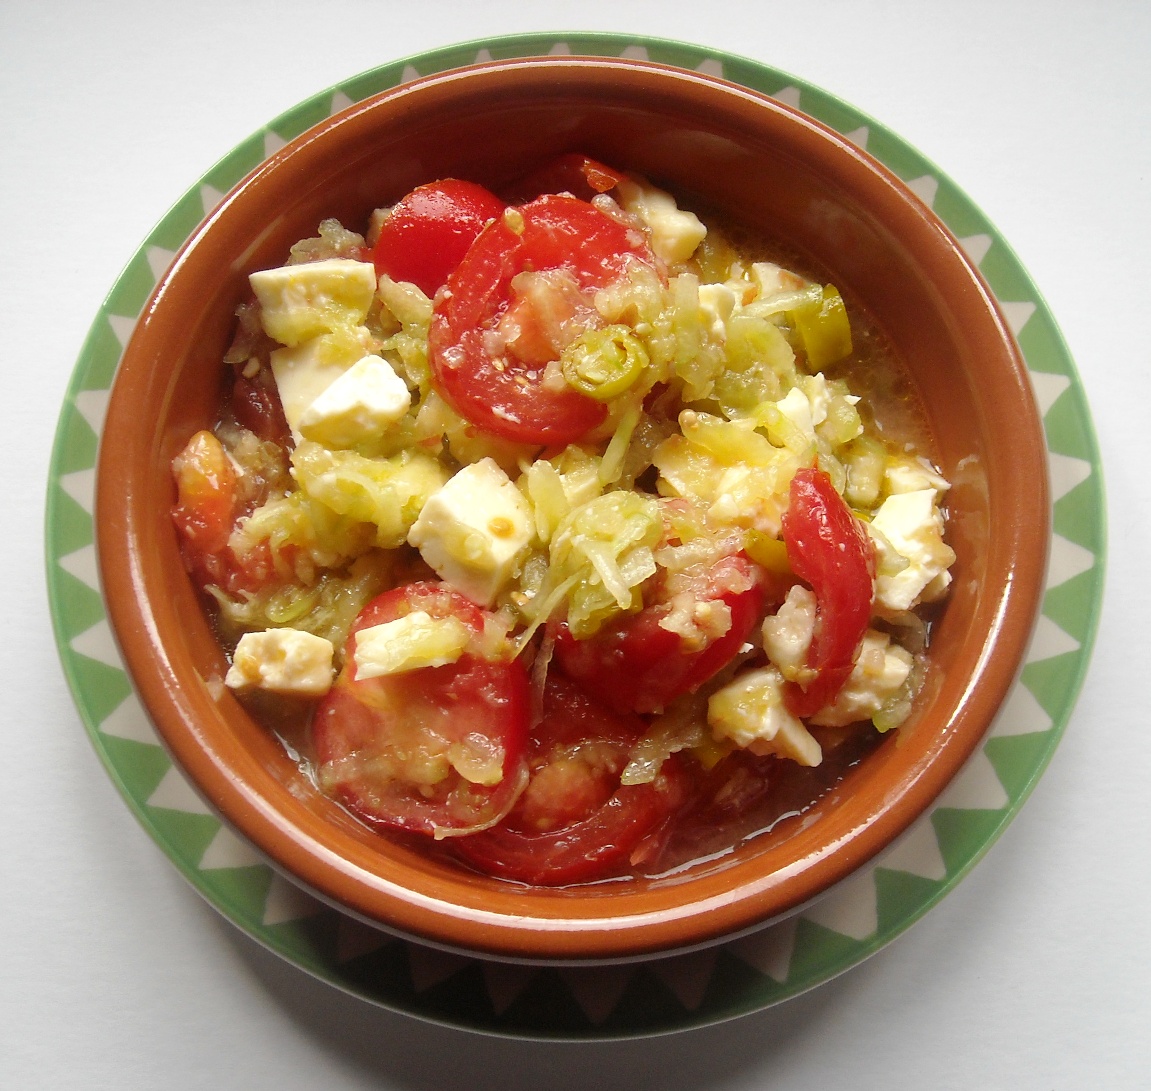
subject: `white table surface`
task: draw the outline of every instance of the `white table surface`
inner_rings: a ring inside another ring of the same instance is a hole
[[[0,6],[0,299],[6,428],[2,549],[6,611],[2,731],[5,772],[0,818],[0,1086],[7,1088],[204,1088],[567,1089],[909,1088],[1041,1091],[1151,1087],[1151,789],[1151,726],[1143,712],[1151,647],[1147,634],[1151,361],[1147,254],[1151,246],[1151,7],[1142,3],[920,2],[913,0],[687,3],[620,0],[396,3],[389,0],[204,0],[180,5],[131,0],[87,4],[5,0]],[[694,41],[761,60],[821,86],[884,122],[948,172],[1011,242],[1059,321],[1088,392],[1103,452],[1112,519],[1105,610],[1092,668],[1060,749],[1023,812],[975,871],[916,927],[849,974],[781,1007],[719,1026],[651,1040],[558,1045],[502,1040],[426,1025],[335,992],[255,945],[200,900],[136,823],[104,774],[74,709],[55,655],[43,582],[43,495],[53,428],[75,357],[103,296],[144,236],[184,189],[238,142],[295,102],[352,74],[418,51],[486,35],[535,30],[617,30]]]

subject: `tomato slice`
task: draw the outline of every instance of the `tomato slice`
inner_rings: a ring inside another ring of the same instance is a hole
[[[364,628],[396,620],[418,609],[435,618],[456,617],[477,637],[483,632],[487,613],[441,583],[417,582],[381,594],[362,610],[349,634],[345,666],[335,685],[317,709],[311,730],[322,786],[359,818],[375,828],[398,828],[441,838],[471,833],[501,820],[518,797],[527,780],[524,750],[530,713],[530,691],[526,673],[518,661],[489,660],[469,649],[453,664],[358,680],[354,661],[355,633]],[[490,768],[499,764],[499,780],[481,784],[460,771]]]
[[[646,726],[638,717],[615,715],[594,701],[574,683],[553,671],[546,684],[542,722],[534,729],[529,761],[532,771],[530,785],[502,824],[452,843],[457,855],[473,866],[491,875],[535,885],[560,885],[597,880],[625,872],[635,856],[689,797],[689,778],[677,759],[667,761],[652,783],[620,786],[619,780],[632,746]]]
[[[509,200],[513,203],[522,203],[544,194],[568,193],[575,197],[588,201],[598,194],[610,191],[625,177],[620,172],[580,153],[572,152],[558,156],[511,186],[507,192]]]
[[[564,195],[547,195],[530,202],[489,224],[478,236],[436,301],[429,337],[429,359],[437,389],[460,415],[482,430],[512,441],[540,444],[564,444],[576,440],[606,419],[607,407],[569,387],[545,381],[545,366],[560,355],[555,343],[556,330],[571,330],[571,337],[600,322],[590,302],[591,293],[621,278],[632,261],[655,262],[643,234],[605,215],[586,202]],[[544,275],[534,296],[518,294],[512,279],[524,272]]]
[[[721,602],[730,614],[730,626],[722,633],[693,647],[683,636],[660,625],[673,611],[672,602],[654,602],[637,613],[605,627],[588,639],[577,640],[563,622],[556,627],[555,657],[566,673],[612,710],[650,713],[662,710],[676,698],[696,690],[729,663],[746,640],[765,609],[766,589],[759,568],[741,553],[721,558],[699,579],[695,593],[696,609]]]
[[[444,284],[486,224],[503,213],[504,203],[489,191],[475,183],[454,179],[445,179],[417,187],[395,205],[381,229],[373,254],[377,275],[387,275],[396,280],[414,283],[430,297]]]
[[[790,486],[789,504],[782,521],[782,535],[792,571],[810,585],[816,596],[816,625],[806,664],[817,673],[806,686],[788,682],[785,691],[785,703],[794,716],[809,717],[833,701],[851,673],[858,650],[869,621],[874,590],[875,552],[870,537],[832,485],[829,475],[813,467],[798,470]]]

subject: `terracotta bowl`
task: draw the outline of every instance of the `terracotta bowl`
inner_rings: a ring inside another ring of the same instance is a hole
[[[1027,377],[1017,347],[984,282],[939,220],[889,172],[835,132],[768,98],[703,75],[640,62],[556,56],[478,66],[423,79],[365,101],[302,135],[267,161],[230,193],[190,239],[144,309],[113,387],[98,470],[98,549],[110,617],[141,700],[175,759],[211,806],[285,873],[345,912],[424,942],[493,957],[574,962],[633,958],[713,943],[794,912],[871,859],[911,824],[954,777],[983,736],[1017,674],[1040,601],[1049,532],[1044,444]],[[691,206],[714,209],[808,257],[885,331],[913,377],[934,433],[939,464],[951,481],[949,540],[957,554],[952,594],[934,630],[928,681],[909,723],[886,740],[803,819],[669,877],[534,890],[466,872],[372,833],[315,790],[280,746],[219,683],[228,666],[181,562],[169,513],[175,497],[168,464],[192,433],[214,421],[222,394],[222,360],[250,271],[281,264],[290,245],[332,215],[353,226],[421,182],[454,175],[498,187],[555,154],[574,150],[644,174]]]

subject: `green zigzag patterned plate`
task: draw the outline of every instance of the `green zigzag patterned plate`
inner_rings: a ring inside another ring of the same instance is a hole
[[[110,292],[84,344],[60,416],[48,486],[46,552],[52,614],[63,667],[90,737],[113,780],[145,828],[194,886],[236,926],[298,966],[364,999],[428,1020],[503,1035],[553,1039],[639,1036],[708,1024],[767,1007],[832,978],[886,945],[943,897],[980,858],[1016,814],[1046,766],[1068,719],[1086,670],[1101,603],[1105,530],[1100,463],[1088,408],[1072,362],[1048,309],[1013,253],[978,210],[936,167],[881,125],[815,87],[750,60],[669,41],[598,34],[510,36],[454,46],[376,68],[295,106],[231,152],[182,197],[144,242]],[[949,225],[990,283],[1021,345],[1042,411],[1049,453],[1054,515],[1051,565],[1043,610],[1021,677],[980,749],[933,809],[884,855],[799,915],[747,937],[703,952],[607,968],[535,968],[454,956],[389,936],[325,907],[281,877],[208,811],[163,751],[122,667],[105,615],[95,561],[92,522],[94,466],[108,393],[121,353],[147,296],[181,244],[227,191],[266,156],[331,113],[412,78],[484,60],[565,52],[645,58],[723,76],[797,107],[841,132],[894,170]]]

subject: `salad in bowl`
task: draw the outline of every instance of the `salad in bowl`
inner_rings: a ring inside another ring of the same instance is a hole
[[[317,787],[375,830],[425,835],[430,849],[500,878],[550,886],[666,870],[724,849],[805,809],[909,713],[926,671],[930,605],[946,596],[954,554],[944,540],[946,481],[930,461],[931,439],[906,377],[862,314],[853,317],[837,289],[781,264],[768,246],[709,225],[653,184],[574,152],[544,164],[500,195],[467,180],[427,182],[372,216],[363,235],[330,218],[292,248],[284,266],[254,271],[224,363],[232,382],[217,427],[196,432],[172,463],[179,495],[173,513],[187,567],[208,600],[231,665],[225,679],[300,761]]]

